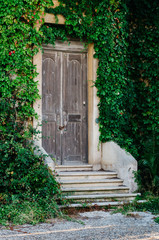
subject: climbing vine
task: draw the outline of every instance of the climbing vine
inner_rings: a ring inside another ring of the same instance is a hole
[[[55,8],[47,8],[46,12],[56,14],[61,14],[66,18],[65,27],[60,28],[53,25],[46,24],[41,28],[44,33],[46,43],[54,43],[55,39],[59,38],[62,40],[66,40],[68,36],[72,36],[88,43],[93,42],[95,51],[94,57],[99,59],[97,74],[97,79],[94,84],[97,88],[97,94],[99,97],[99,121],[100,141],[103,142],[113,140],[133,154],[135,157],[140,158],[143,153],[143,149],[146,140],[154,136],[158,136],[159,128],[159,114],[158,110],[159,88],[158,74],[159,70],[158,59],[158,37],[159,31],[158,27],[159,19],[159,14],[157,0],[152,3],[148,1],[116,1],[112,0],[98,1],[69,1],[61,0],[59,6]]]
[[[55,39],[59,38],[62,40],[66,40],[68,35],[69,36],[75,37],[88,43],[94,42],[95,56],[99,61],[97,73],[97,79],[94,84],[98,89],[97,94],[100,100],[99,105],[99,119],[100,141],[104,142],[112,140],[119,143],[121,147],[125,148],[129,151],[136,155],[137,154],[137,150],[134,144],[134,141],[131,135],[130,123],[131,97],[132,93],[131,88],[131,83],[128,78],[127,67],[128,32],[129,28],[128,18],[129,10],[125,2],[121,1],[105,1],[81,1],[75,2],[69,1],[60,1],[60,7],[46,9],[47,13],[61,14],[66,18],[65,27],[61,28],[54,25],[52,26],[48,24],[44,25],[41,30],[44,32],[45,39],[45,43],[50,43],[54,44]],[[129,101],[129,112],[127,105]]]
[[[155,145],[159,143],[159,57],[159,41],[158,43],[159,35],[159,5],[157,1],[153,1],[151,4],[149,1],[133,1],[128,5],[131,10],[131,15],[129,15],[129,37],[128,60],[129,62],[127,67],[129,72],[129,78],[132,83],[133,91],[131,117],[132,135],[138,148],[141,158],[144,152],[145,143],[150,140],[154,147],[149,151],[153,152]]]
[[[116,142],[137,157],[141,155],[143,146],[146,139],[152,134],[158,135],[158,124],[159,120],[158,107],[158,68],[158,37],[159,33],[158,26],[159,21],[157,0],[152,3],[148,1],[140,1],[140,3],[136,0],[131,1],[127,0],[123,1],[107,0],[79,0],[75,1],[59,0],[60,5],[52,9],[53,4],[51,0],[38,0],[34,1],[26,0],[15,0],[13,1],[5,0],[1,7],[0,31],[1,35],[0,42],[1,46],[0,62],[1,60],[0,73],[0,82],[1,86],[0,99],[1,112],[0,114],[1,124],[0,129],[3,141],[17,132],[24,136],[26,122],[36,115],[32,106],[33,102],[39,97],[37,87],[38,83],[33,80],[37,76],[36,69],[31,60],[43,43],[49,43],[54,44],[56,39],[60,39],[65,42],[69,37],[76,38],[88,43],[94,43],[95,54],[94,57],[99,59],[97,74],[97,80],[93,83],[97,89],[97,94],[99,98],[99,121],[100,141],[104,142],[112,140]],[[44,24],[43,17],[47,13],[53,13],[56,17],[59,13],[66,18],[65,26],[61,26],[57,24]],[[35,29],[37,24],[42,24],[40,30]]]
[[[36,25],[44,22],[43,18],[44,14],[44,8],[51,5],[53,1],[47,0],[46,1],[40,0],[6,0],[0,3],[0,47],[0,133],[0,205],[7,204],[11,202],[18,204],[25,201],[36,202],[40,210],[43,204],[50,205],[51,215],[55,213],[56,203],[61,197],[60,187],[55,178],[48,170],[44,163],[44,155],[36,156],[34,153],[35,148],[31,143],[32,135],[34,131],[29,124],[33,117],[37,117],[33,108],[33,104],[39,96],[37,85],[39,84],[33,79],[37,76],[36,67],[33,63],[33,56],[38,52],[43,40],[42,32],[37,30]],[[1,205],[2,212],[0,219],[3,215],[4,208]],[[5,219],[10,220],[8,214]]]
[[[0,84],[1,88],[0,95],[1,110],[0,115],[1,127],[0,125],[1,137],[7,138],[8,134],[8,130],[11,135],[16,130],[24,126],[28,120],[35,115],[32,105],[39,96],[37,86],[38,83],[33,80],[37,75],[36,68],[33,64],[32,59],[34,55],[38,52],[38,49],[42,42],[42,32],[36,30],[36,24],[44,22],[42,17],[44,13],[44,7],[51,4],[51,0],[45,1],[39,0],[33,1],[27,0],[25,1],[21,0],[9,1],[6,0],[0,4],[1,9],[0,30],[1,35],[0,42],[1,47],[0,50]]]

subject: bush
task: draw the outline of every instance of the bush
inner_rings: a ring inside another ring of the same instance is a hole
[[[34,155],[33,147],[27,142],[25,147],[20,143],[14,140],[12,141],[8,141],[0,143],[0,155],[1,163],[0,174],[1,176],[0,181],[0,185],[1,193],[7,195],[10,200],[15,196],[20,197],[20,198],[24,196],[24,193],[27,193],[28,197],[34,195],[38,194],[39,197],[45,198],[46,195],[53,196],[58,196],[60,194],[59,189],[59,185],[56,181],[54,176],[50,174],[47,168],[44,164],[44,160],[42,156],[40,157]]]
[[[23,117],[17,117],[14,98],[8,101],[0,98],[0,122],[2,123],[0,127],[0,210],[0,223],[6,224],[10,221],[21,224],[26,223],[36,223],[40,221],[44,221],[47,217],[51,217],[61,214],[58,210],[57,203],[61,203],[62,201],[60,185],[56,180],[55,174],[48,170],[44,163],[45,155],[36,156],[34,153],[37,147],[34,146],[31,140],[34,133],[35,136],[37,132],[32,127],[28,126],[27,119],[23,119]]]
[[[56,203],[53,199],[44,199],[41,201],[29,201],[25,200],[25,201],[14,200],[12,203],[0,205],[0,224],[7,225],[11,222],[14,224],[36,224],[40,222],[44,222],[46,218],[53,218],[60,215],[61,213],[58,209],[58,207]]]
[[[139,191],[143,193],[146,191],[148,191],[156,195],[159,195],[159,144],[156,136],[153,133],[153,136],[149,138],[145,144],[145,146],[143,150],[144,154],[139,162],[139,170],[136,174],[136,182],[138,183]]]
[[[29,223],[34,224],[40,222],[45,221],[46,218],[54,217],[61,214],[58,208],[57,204],[61,204],[63,202],[61,193],[60,184],[56,180],[56,176],[50,171],[47,168],[44,164],[44,156],[36,156],[34,153],[35,148],[30,141],[25,139],[21,137],[21,140],[17,141],[17,132],[11,138],[0,142],[0,160],[1,158],[0,167],[0,212],[0,223],[7,225],[10,221],[16,224],[20,224]]]

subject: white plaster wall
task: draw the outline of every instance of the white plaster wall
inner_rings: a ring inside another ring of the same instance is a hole
[[[99,131],[99,126],[96,122],[97,117],[98,119],[99,114],[97,105],[98,105],[99,100],[97,96],[97,89],[93,86],[97,76],[96,74],[98,66],[98,60],[94,58],[93,59],[94,51],[94,44],[89,44],[88,49],[88,163],[93,165],[93,170],[97,170],[101,169],[101,148],[98,149],[99,139],[100,132]]]
[[[89,140],[88,138],[89,146],[88,150],[89,152],[89,164],[92,164],[93,166],[93,170],[100,170],[101,168],[101,146],[99,146],[99,135],[100,137],[99,126],[97,122],[96,124],[96,119],[98,118],[99,114],[97,105],[99,100],[98,99],[96,95],[97,90],[95,89],[97,88],[93,87],[93,97],[92,102],[93,108],[91,114],[92,119],[91,120],[91,129],[88,131],[90,131]]]
[[[103,171],[104,170],[114,170],[118,173],[118,177],[124,180],[124,185],[128,186],[130,188],[130,192],[135,192],[133,191],[137,190],[137,185],[135,182],[134,175],[133,171],[137,171],[137,162],[133,156],[122,149],[116,143],[112,141],[101,144],[103,145],[102,146],[102,157],[101,162]]]

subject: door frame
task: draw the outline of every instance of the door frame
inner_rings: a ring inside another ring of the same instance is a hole
[[[99,134],[100,136],[99,130],[98,121],[97,121],[99,113],[98,112],[98,107],[97,107],[99,100],[97,96],[97,91],[96,87],[93,86],[95,81],[97,77],[98,60],[93,57],[94,53],[94,44],[92,43],[88,45],[87,73],[88,85],[87,90],[88,88],[88,101],[87,99],[88,105],[88,164],[94,165],[93,166],[93,170],[97,170],[101,169],[101,160],[102,156],[101,152],[101,148],[99,144]],[[33,127],[38,128],[36,129],[40,131],[38,142],[38,143],[42,148],[42,128],[41,124],[42,120],[42,98],[38,99],[37,99],[33,106],[35,110],[39,117],[38,120],[34,118],[33,121]],[[42,52],[40,49],[39,51],[33,58],[33,62],[35,66],[36,64],[36,68],[38,75],[35,79],[38,83],[38,88],[40,96],[42,96]],[[45,18],[45,22],[48,23],[55,23],[55,18],[53,14],[46,14]],[[61,15],[61,19],[59,16],[59,24],[64,24],[64,19]],[[41,27],[37,24],[37,28]]]

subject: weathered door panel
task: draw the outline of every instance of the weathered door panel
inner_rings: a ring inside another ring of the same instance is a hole
[[[66,116],[66,123],[64,118],[64,123],[66,126],[64,133],[64,137],[62,138],[63,158],[63,163],[68,162],[72,163],[79,162],[86,162],[87,158],[87,99],[87,67],[86,69],[87,63],[87,57],[86,53],[64,53],[63,56],[64,71],[63,74],[63,111]],[[82,131],[85,130],[85,132]]]
[[[60,125],[60,104],[59,93],[61,88],[60,83],[59,81],[61,72],[59,71],[58,67],[60,63],[60,56],[58,56],[57,52],[47,51],[43,54],[43,58],[42,79],[43,79],[42,84],[42,115],[43,119],[42,132],[43,137],[42,140],[42,144],[47,153],[54,157],[55,159],[60,158],[61,154],[60,144],[61,140],[60,132],[57,131],[58,125],[59,123]]]
[[[87,162],[87,113],[87,53],[75,53],[70,51],[56,51],[52,48],[51,50],[45,50],[43,56],[43,85],[42,96],[43,106],[42,113],[44,122],[43,123],[42,131],[43,137],[42,144],[45,150],[54,157],[57,159],[58,164],[78,164]]]

